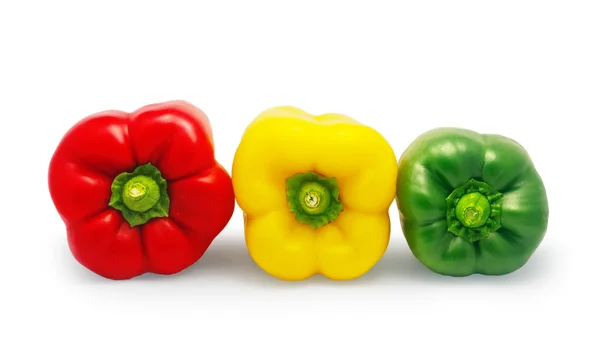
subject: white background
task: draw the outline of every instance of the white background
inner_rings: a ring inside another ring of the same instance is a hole
[[[367,1],[270,2],[256,1],[216,1],[207,4],[166,1],[162,4],[123,2],[3,1],[0,7],[0,122],[1,151],[0,336],[55,334],[62,336],[218,336],[230,331],[242,335],[346,335],[350,333],[408,336],[423,335],[530,336],[558,332],[578,336],[598,335],[600,196],[598,162],[600,95],[600,3],[596,1]],[[200,261],[182,273],[168,277],[148,275],[120,283],[102,279],[76,263],[67,246],[64,227],[51,202],[47,188],[47,164],[59,140],[71,124],[93,112],[108,109],[134,110],[146,104],[173,99],[185,99],[206,111],[213,125],[218,160],[230,171],[233,155],[245,127],[259,112],[277,105],[294,105],[314,114],[339,111],[379,130],[395,148],[397,158],[416,136],[438,126],[466,127],[480,132],[504,134],[520,142],[529,152],[547,187],[551,217],[546,237],[527,265],[513,274],[500,277],[449,278],[431,273],[410,254],[400,228],[396,206],[391,204],[392,236],[388,252],[369,274],[351,282],[337,282],[318,277],[292,284],[267,276],[251,260],[244,245],[242,215],[238,208],[229,224]]]

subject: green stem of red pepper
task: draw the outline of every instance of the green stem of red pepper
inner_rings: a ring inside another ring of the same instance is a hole
[[[160,171],[149,163],[144,165],[139,166],[131,173],[125,172],[118,175],[113,181],[111,188],[112,194],[108,205],[120,211],[124,218],[132,227],[143,224],[154,218],[168,216],[170,201],[167,191],[167,182],[161,175]]]

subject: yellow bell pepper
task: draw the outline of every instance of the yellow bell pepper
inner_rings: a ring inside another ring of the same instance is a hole
[[[388,211],[395,197],[397,169],[397,161],[392,147],[377,131],[341,114],[326,114],[315,116],[293,107],[276,107],[260,114],[246,129],[234,156],[232,178],[238,204],[244,213],[245,240],[249,253],[257,265],[270,274],[283,280],[302,280],[318,273],[335,280],[346,280],[358,277],[369,271],[381,258],[388,246],[390,234],[390,220]]]

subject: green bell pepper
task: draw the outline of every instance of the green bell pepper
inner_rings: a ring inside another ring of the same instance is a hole
[[[437,128],[423,134],[413,141],[400,157],[397,184],[397,203],[403,232],[410,249],[417,259],[429,269],[439,274],[455,276],[466,276],[476,273],[488,275],[500,275],[510,273],[524,266],[541,242],[546,232],[549,212],[545,187],[526,150],[514,140],[498,135],[480,134],[470,130],[455,128]]]

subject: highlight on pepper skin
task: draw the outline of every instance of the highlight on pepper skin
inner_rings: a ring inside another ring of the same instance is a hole
[[[66,227],[68,245],[75,259],[97,275],[116,280],[129,279],[148,272],[167,275],[180,272],[199,260],[214,239],[224,228],[233,214],[235,202],[231,177],[215,159],[211,126],[207,117],[200,109],[184,101],[170,101],[145,106],[132,113],[120,111],[105,111],[90,115],[77,123],[66,133],[58,145],[50,162],[48,174],[49,191],[56,209]]]
[[[403,233],[412,252],[419,261],[436,273],[453,276],[466,276],[476,273],[488,275],[501,275],[513,272],[525,265],[542,241],[547,229],[549,210],[545,187],[529,155],[521,145],[512,139],[500,135],[480,134],[470,130],[455,128],[437,128],[422,134],[409,145],[400,158],[397,185],[397,201]]]
[[[257,116],[246,129],[234,157],[232,175],[234,190],[238,204],[244,213],[245,240],[250,255],[257,265],[270,275],[286,280],[303,280],[317,273],[336,280],[349,280],[365,274],[379,261],[388,246],[390,234],[390,220],[388,211],[394,199],[397,173],[397,160],[391,146],[377,131],[341,114],[312,115],[297,108],[283,106],[267,110]]]

